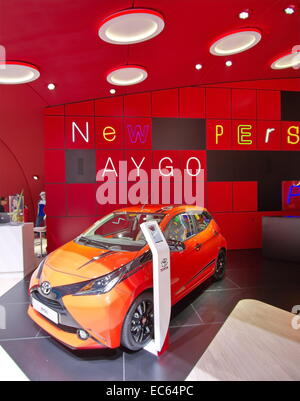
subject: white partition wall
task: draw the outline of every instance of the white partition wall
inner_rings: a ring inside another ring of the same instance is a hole
[[[34,247],[34,242],[33,223],[27,223],[23,224],[19,224],[15,225],[7,224],[0,225],[0,273],[22,272],[25,276],[31,272],[32,272],[35,266]]]

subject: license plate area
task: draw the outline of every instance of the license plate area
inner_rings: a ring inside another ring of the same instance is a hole
[[[57,324],[59,323],[59,314],[55,311],[33,298],[32,299],[32,305],[35,310],[53,322]]]

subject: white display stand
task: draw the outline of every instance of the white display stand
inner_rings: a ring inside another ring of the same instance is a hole
[[[162,232],[158,224],[155,220],[153,220],[141,224],[141,229],[148,243],[153,256],[153,284],[154,306],[154,338],[144,349],[158,356],[161,352],[167,339],[171,312],[171,291],[170,268],[170,249]]]
[[[25,276],[34,270],[35,266],[34,245],[33,223],[22,223],[14,225],[8,224],[0,224],[0,273],[23,273]]]

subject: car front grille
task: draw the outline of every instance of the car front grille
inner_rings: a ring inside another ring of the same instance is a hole
[[[45,297],[37,291],[33,291],[31,294],[34,298],[43,304],[54,310],[59,311],[63,311],[64,309],[63,307],[58,301]]]

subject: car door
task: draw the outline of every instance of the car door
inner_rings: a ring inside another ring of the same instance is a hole
[[[200,210],[190,212],[191,217],[192,216],[196,234],[192,237],[190,245],[192,250],[191,262],[189,274],[190,278],[188,285],[191,286],[200,281],[206,276],[210,275],[214,269],[218,250],[218,242],[212,222],[212,218],[208,212]]]
[[[171,248],[170,261],[171,259],[171,289],[172,303],[176,302],[184,291],[186,286],[190,279],[191,269],[191,264],[193,264],[195,259],[194,255],[195,251],[193,248],[193,238],[196,234],[195,230],[195,226],[193,222],[193,216],[185,212],[186,213],[181,213],[173,217],[167,225],[164,231],[165,236],[167,241],[178,241],[184,243],[184,248],[178,247],[177,249]]]

